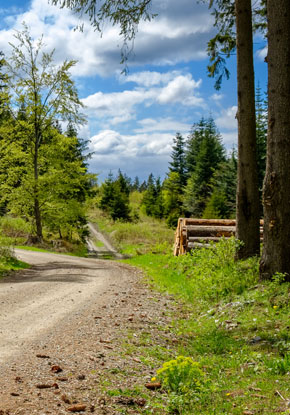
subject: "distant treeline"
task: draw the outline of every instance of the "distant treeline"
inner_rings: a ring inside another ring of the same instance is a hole
[[[110,215],[113,219],[130,220],[136,219],[136,212],[130,211],[129,196],[131,192],[142,192],[142,200],[141,205],[144,212],[149,216],[161,219],[165,218],[169,226],[175,226],[179,216],[211,218],[230,218],[235,216],[237,168],[237,156],[234,148],[228,155],[225,149],[219,132],[212,117],[207,118],[203,118],[193,125],[186,140],[180,133],[176,133],[173,143],[170,163],[165,180],[162,183],[159,177],[155,178],[151,172],[147,181],[140,182],[139,178],[132,179],[120,171],[115,179],[111,172],[99,190],[99,207]],[[261,190],[265,172],[266,138],[267,137],[265,104],[260,89],[257,88],[256,100],[257,104],[257,144],[258,152],[257,156],[259,172],[259,186]]]

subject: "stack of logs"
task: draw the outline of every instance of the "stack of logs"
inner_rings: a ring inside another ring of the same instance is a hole
[[[178,224],[175,235],[174,255],[176,256],[184,254],[195,248],[200,247],[209,246],[208,243],[212,241],[217,243],[221,237],[228,238],[235,236],[236,226],[236,221],[233,219],[205,219],[185,218],[181,218],[178,220]],[[260,225],[263,226],[263,221],[260,221]],[[262,239],[262,226],[260,229]]]

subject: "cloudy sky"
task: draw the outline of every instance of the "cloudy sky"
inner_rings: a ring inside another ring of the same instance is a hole
[[[134,45],[134,51],[129,62],[129,72],[127,76],[121,74],[123,68],[120,64],[120,49],[123,41],[119,36],[119,29],[106,23],[102,37],[87,24],[82,32],[73,29],[79,24],[79,18],[66,9],[60,9],[49,4],[48,0],[2,0],[0,7],[0,48],[8,57],[10,52],[9,42],[15,43],[13,36],[16,30],[22,30],[22,21],[30,27],[31,36],[36,39],[43,34],[47,50],[55,49],[55,62],[60,63],[65,59],[73,59],[78,61],[72,72],[88,118],[88,124],[80,129],[80,135],[90,140],[90,148],[94,153],[90,163],[90,170],[95,173],[99,173],[100,180],[104,179],[111,170],[115,174],[119,168],[133,179],[137,175],[142,179],[147,178],[150,172],[163,178],[167,172],[173,138],[178,130],[186,139],[192,124],[199,121],[202,116],[207,117],[211,114],[222,134],[225,146],[229,149],[236,145],[236,107],[235,56],[228,62],[231,73],[230,81],[224,81],[220,91],[214,90],[214,80],[207,77],[206,68],[208,61],[206,50],[207,41],[214,35],[213,20],[206,6],[193,0],[152,0],[152,12],[159,14],[152,22],[141,23]],[[255,40],[255,55],[256,79],[264,91],[266,87],[266,65],[264,61],[264,40],[258,37]]]

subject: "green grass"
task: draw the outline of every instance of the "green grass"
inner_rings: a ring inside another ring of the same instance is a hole
[[[1,278],[6,275],[9,271],[13,271],[23,269],[29,268],[30,265],[17,259],[12,257],[6,260],[3,260],[3,258],[0,258],[0,278]]]
[[[112,221],[109,217],[105,215],[98,209],[94,209],[90,216],[90,220],[96,223],[101,231],[106,234],[113,244],[121,253],[135,256],[136,255],[142,255],[148,252],[163,252],[173,245],[174,235],[174,231],[166,226],[165,222],[156,219],[150,218],[144,215],[140,214],[141,218],[138,222],[128,222]]]
[[[39,252],[56,254],[60,255],[64,255],[82,257],[86,257],[87,253],[87,250],[81,247],[77,250],[74,251],[76,252],[60,252],[56,251],[53,249],[48,249],[40,248],[36,246],[18,245],[20,246],[15,246],[16,249],[21,249],[31,251]]]
[[[58,238],[58,236],[53,235],[44,230],[44,243],[39,246],[25,245],[31,234],[31,224],[21,218],[6,216],[0,218],[0,226],[1,244],[17,247],[17,248],[43,252],[48,252],[59,253],[82,257],[87,257],[87,249],[86,245],[78,240],[71,242],[65,240],[61,241],[61,245],[59,249],[56,249],[53,245],[53,240]]]
[[[220,242],[216,248],[196,250],[193,254],[175,258],[170,255],[148,253],[125,261],[144,270],[147,276],[147,281],[153,288],[173,296],[176,301],[176,310],[172,317],[170,327],[160,327],[160,342],[169,330],[175,340],[166,347],[159,345],[150,346],[150,342],[144,340],[136,349],[130,344],[130,352],[138,357],[151,368],[155,366],[156,375],[158,380],[157,370],[167,361],[171,361],[178,356],[187,356],[199,363],[205,375],[206,382],[201,391],[178,391],[165,388],[164,392],[167,396],[166,413],[211,415],[230,414],[263,414],[268,415],[277,413],[288,414],[287,401],[290,397],[289,377],[290,373],[290,334],[289,330],[290,312],[290,283],[280,283],[284,276],[278,275],[273,282],[260,282],[258,278],[258,257],[245,261],[234,261],[234,254],[237,243],[233,240]],[[164,394],[160,394],[159,403],[164,403]],[[180,376],[180,371],[176,370],[175,376]]]

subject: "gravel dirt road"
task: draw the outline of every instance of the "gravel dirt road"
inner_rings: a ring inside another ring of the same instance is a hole
[[[152,292],[140,282],[140,272],[126,265],[115,262],[20,250],[16,250],[17,257],[33,266],[29,269],[23,270],[1,280],[0,289],[0,415],[41,415],[52,414],[57,415],[71,413],[73,409],[83,408],[82,413],[110,414],[120,414],[115,409],[114,403],[103,397],[103,382],[111,377],[110,373],[118,373],[133,366],[133,372],[142,377],[144,369],[148,371],[135,356],[122,356],[122,343],[128,331],[136,333],[133,338],[135,343],[144,330],[155,330],[159,324],[165,324],[161,311],[166,299],[157,294],[152,297]],[[149,380],[153,372],[147,374]]]
[[[27,340],[32,340],[44,334],[47,330],[51,329],[60,321],[93,302],[99,297],[103,297],[104,293],[110,284],[115,281],[122,282],[122,273],[120,268],[111,262],[100,261],[69,256],[21,250],[16,250],[16,254],[19,259],[33,265],[31,269],[25,271],[15,277],[7,278],[0,282],[0,362],[4,362],[9,356],[22,351]]]

